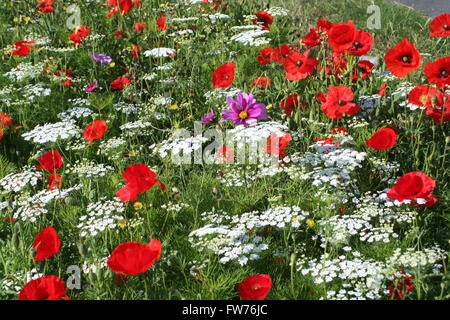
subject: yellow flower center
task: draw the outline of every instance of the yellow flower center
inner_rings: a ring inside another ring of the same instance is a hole
[[[246,119],[248,117],[248,113],[245,111],[241,111],[239,114],[239,118],[242,119]]]
[[[420,96],[419,101],[424,105],[427,103],[428,99],[429,98],[425,95],[421,95],[423,96]]]

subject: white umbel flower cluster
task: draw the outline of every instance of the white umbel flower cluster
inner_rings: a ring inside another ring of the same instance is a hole
[[[241,266],[247,264],[249,260],[255,260],[259,258],[258,253],[268,249],[267,245],[261,243],[261,237],[253,237],[245,233],[245,231],[227,226],[215,226],[210,224],[193,231],[189,235],[189,240],[193,246],[201,251],[208,250],[220,256],[220,262],[224,264],[234,260],[238,262]]]
[[[30,166],[27,166],[22,168],[21,172],[17,173],[13,173],[9,174],[1,179],[0,180],[0,186],[3,190],[7,191],[18,192],[22,191],[27,185],[33,186],[37,185],[38,182],[43,179],[43,174],[39,171]]]
[[[45,144],[51,142],[55,143],[59,140],[63,140],[70,139],[75,137],[79,137],[81,130],[77,127],[75,123],[71,121],[62,121],[57,123],[49,124],[39,125],[32,130],[21,135],[27,141],[31,141],[37,144]]]
[[[239,33],[235,35],[230,38],[231,41],[241,43],[248,46],[259,46],[266,45],[270,43],[271,39],[262,36],[270,32],[267,30],[248,30]]]
[[[191,155],[196,151],[202,149],[203,143],[207,142],[209,139],[200,135],[195,137],[172,137],[168,139],[161,142],[158,146],[154,145],[150,146],[151,149],[153,149],[153,154],[157,154],[162,158],[166,158],[171,156],[175,164],[181,164],[183,160],[181,157],[188,157],[187,161],[191,164]],[[182,161],[175,161],[180,160]]]
[[[41,74],[44,69],[44,66],[48,63],[46,62],[41,62],[34,65],[33,63],[29,62],[25,62],[18,65],[10,71],[4,74],[4,76],[12,80],[21,81],[27,79],[32,79],[37,77]]]
[[[146,57],[152,57],[159,58],[168,57],[177,53],[175,49],[167,48],[159,47],[161,48],[156,48],[149,50],[146,51],[142,54]]]
[[[20,201],[16,201],[13,206],[17,208],[14,212],[13,218],[18,220],[25,221],[36,222],[38,217],[49,212],[47,208],[48,204],[55,200],[61,200],[68,197],[71,192],[81,189],[81,185],[76,185],[70,188],[64,189],[43,190],[25,200]]]
[[[435,264],[440,261],[444,259],[446,255],[444,250],[437,246],[433,246],[435,247],[425,248],[421,250],[417,250],[413,248],[407,248],[403,250],[401,248],[397,248],[389,259],[388,261],[389,265],[395,266],[397,268],[408,268],[406,269],[414,268],[430,266]]]
[[[21,290],[23,285],[24,285],[30,281],[45,276],[41,273],[35,268],[25,273],[18,272],[8,276],[0,282],[0,288],[5,292],[13,294],[18,294]]]
[[[355,252],[357,256],[349,260],[346,256],[340,256],[337,258],[333,259],[327,254],[322,255],[320,259],[312,259],[298,269],[303,275],[311,275],[315,284],[330,284],[338,282],[344,282],[341,286],[342,289],[338,292],[332,290],[327,292],[327,299],[332,299],[345,300],[350,299],[355,300],[380,299],[386,293],[382,283],[385,279],[383,263],[372,260],[364,260],[358,257],[359,253]]]
[[[282,7],[272,7],[265,11],[274,17],[279,16],[285,17],[289,15],[289,10]]]
[[[123,132],[123,136],[127,137],[139,135],[148,135],[151,133],[149,128],[153,125],[149,122],[141,120],[136,120],[138,121],[130,122],[126,123],[120,126],[120,128]]]
[[[104,177],[109,173],[115,171],[114,167],[108,165],[102,164],[98,164],[93,161],[85,159],[82,160],[76,160],[74,164],[69,164],[66,166],[65,173],[76,174],[80,178],[93,178]]]
[[[256,211],[245,213],[239,216],[233,216],[231,220],[232,224],[243,227],[246,229],[251,230],[255,228],[271,227],[282,228],[292,227],[293,228],[299,228],[306,220],[309,213],[296,206],[290,207],[280,207],[270,208],[263,212]]]
[[[90,109],[85,107],[75,107],[67,110],[57,115],[59,119],[63,121],[67,121],[74,120],[82,118],[85,118],[91,115],[94,112]]]
[[[302,155],[295,154],[290,157],[291,166],[285,170],[293,179],[308,180],[312,180],[312,185],[316,186],[320,186],[324,185],[332,187],[340,187],[349,185],[352,181],[351,173],[361,166],[362,168],[362,163],[367,155],[365,152],[359,152],[351,148],[345,148],[331,144],[325,144],[320,141],[309,147],[316,150],[316,152],[308,152]]]
[[[116,214],[117,213],[119,214],[124,212],[125,210],[124,204],[117,198],[111,200],[102,200],[98,202],[89,204],[87,208],[87,215],[81,216],[79,220],[81,222],[76,226],[81,230],[80,237],[93,237],[107,229],[113,229],[117,228],[119,221],[124,220],[124,217]]]
[[[236,261],[241,265],[247,264],[249,260],[255,260],[259,259],[259,255],[263,250],[267,250],[269,246],[263,242],[263,238],[258,235],[254,235],[253,231],[263,229],[267,227],[272,227],[280,229],[289,228],[300,228],[302,224],[306,219],[309,214],[298,207],[280,207],[270,208],[263,212],[255,211],[233,216],[223,211],[215,211],[203,213],[201,216],[203,221],[212,222],[201,228],[193,231],[189,236],[191,244],[200,250],[204,249],[212,251],[220,257],[220,262],[225,264],[232,261]]]

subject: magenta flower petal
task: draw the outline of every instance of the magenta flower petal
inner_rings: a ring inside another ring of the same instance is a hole
[[[96,82],[92,82],[85,88],[85,92],[93,92],[98,86],[98,81],[94,81]]]
[[[221,111],[223,117],[220,122],[231,120],[235,125],[244,124],[246,127],[249,123],[257,121],[267,119],[266,107],[263,103],[258,103],[252,94],[242,93],[238,93],[237,97],[234,99],[230,97],[227,98],[227,103],[230,107],[230,109]]]

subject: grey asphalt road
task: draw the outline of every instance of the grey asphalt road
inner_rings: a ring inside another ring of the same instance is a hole
[[[423,12],[426,16],[434,17],[444,13],[450,13],[450,0],[391,0],[391,1],[403,4]]]

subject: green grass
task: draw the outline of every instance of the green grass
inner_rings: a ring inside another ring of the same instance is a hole
[[[82,5],[82,24],[91,26],[93,34],[106,34],[106,38],[87,41],[76,50],[59,53],[47,50],[35,50],[27,57],[1,56],[0,74],[7,72],[22,62],[48,61],[51,70],[72,69],[76,78],[85,78],[74,87],[61,87],[59,81],[42,74],[35,79],[15,82],[0,76],[0,87],[20,88],[28,84],[44,83],[53,93],[30,102],[15,91],[0,96],[20,103],[10,105],[2,102],[0,110],[12,116],[17,129],[8,128],[0,146],[0,178],[27,165],[37,165],[37,152],[52,148],[60,150],[65,162],[60,174],[64,177],[63,189],[82,182],[82,187],[65,200],[53,201],[47,206],[49,212],[34,223],[19,221],[13,224],[2,219],[15,212],[6,208],[0,215],[0,279],[12,279],[15,273],[37,268],[42,274],[55,274],[66,280],[68,266],[95,262],[108,256],[116,246],[127,241],[147,242],[152,238],[160,239],[163,249],[160,260],[146,273],[130,277],[122,284],[107,267],[82,277],[82,290],[69,290],[70,299],[240,299],[236,287],[246,276],[267,272],[274,280],[268,299],[319,299],[331,290],[339,290],[342,283],[338,281],[328,285],[314,283],[314,278],[297,271],[298,264],[291,265],[304,256],[317,259],[325,252],[334,257],[342,255],[352,258],[352,254],[342,251],[344,245],[321,247],[316,235],[321,230],[320,221],[338,215],[344,205],[338,195],[333,193],[317,195],[318,189],[308,181],[291,179],[285,174],[262,178],[243,187],[227,187],[218,180],[218,170],[231,170],[219,165],[184,165],[179,167],[152,154],[151,145],[167,138],[173,128],[193,128],[193,122],[214,108],[217,116],[225,101],[206,101],[203,94],[211,89],[211,74],[216,67],[233,59],[236,64],[235,86],[245,91],[257,76],[271,76],[273,86],[265,92],[252,89],[258,100],[274,107],[268,111],[269,119],[275,121],[285,120],[278,103],[290,93],[300,93],[310,106],[306,111],[297,110],[288,121],[290,130],[303,134],[286,149],[288,154],[308,151],[315,138],[328,136],[330,128],[352,124],[352,117],[331,120],[324,115],[315,97],[317,93],[339,83],[337,79],[315,76],[299,82],[288,82],[278,65],[262,66],[255,62],[259,49],[228,42],[226,38],[230,25],[211,25],[203,21],[194,23],[196,35],[185,39],[170,39],[154,29],[163,1],[143,0],[143,7],[127,15],[104,19],[107,9],[92,3]],[[398,248],[423,249],[437,243],[448,252],[450,235],[449,186],[449,123],[438,125],[426,118],[423,111],[413,112],[401,106],[394,100],[381,105],[373,115],[366,118],[368,125],[349,129],[357,150],[366,152],[373,158],[400,163],[396,177],[411,171],[422,171],[438,181],[433,193],[440,201],[431,208],[417,208],[418,218],[412,225],[394,227],[401,236],[388,242],[366,243],[354,237],[346,244],[368,258],[384,262]],[[415,43],[421,53],[430,53],[433,57],[425,57],[423,64],[449,55],[449,39],[428,38],[429,19],[416,12],[386,1],[342,0],[329,1],[291,0],[287,1],[265,1],[270,6],[280,5],[292,11],[289,17],[277,17],[271,32],[273,46],[288,43],[298,45],[319,17],[334,22],[353,20],[358,28],[371,32],[375,39],[374,49],[368,55],[378,56],[380,63],[385,52],[404,37]],[[205,225],[200,214],[213,210],[224,210],[232,216],[255,210],[262,212],[277,205],[300,206],[316,224],[308,228],[304,222],[300,229],[258,230],[270,245],[270,249],[262,253],[260,259],[241,266],[236,262],[221,264],[218,256],[206,250],[197,250],[188,240],[188,233]],[[120,125],[140,119],[153,123],[148,135],[143,135],[144,130],[125,138],[126,142],[115,153],[118,157],[97,154],[99,144],[80,150],[68,150],[65,141],[39,146],[26,141],[20,135],[40,124],[58,122],[57,114],[73,106],[67,100],[87,97],[95,114],[78,122],[80,129],[96,119],[108,120],[109,128],[103,140],[122,135]],[[138,197],[144,208],[136,210],[131,203],[125,206],[126,227],[109,230],[87,239],[80,237],[77,226],[88,205],[105,197],[111,199],[124,183],[121,174],[127,165],[145,163],[157,169],[158,178],[166,184],[168,190],[163,192],[156,186]],[[3,48],[33,32],[40,37],[52,37],[52,47],[73,47],[68,42],[70,31],[63,25],[67,15],[62,9],[41,17],[44,23],[33,23],[39,16],[35,11],[36,2],[31,0],[18,2],[4,1],[0,3],[0,41]],[[152,72],[164,59],[130,58],[128,48],[137,43],[143,51],[156,47],[161,40],[168,47],[180,46],[174,63],[177,80],[175,85],[142,80],[144,75]],[[414,277],[415,292],[407,294],[407,299],[448,299],[450,279],[447,273],[447,261],[442,261],[442,272],[433,275],[431,266],[408,270]],[[61,238],[62,248],[58,255],[37,263],[33,261],[32,242],[37,233],[48,225],[54,226]],[[358,187],[361,194],[393,187],[372,170],[376,165],[367,159],[352,175],[352,185]],[[67,165],[84,158],[114,166],[114,173],[95,179],[79,178],[76,174],[65,173]],[[368,148],[363,144],[377,129],[391,124],[396,119],[400,138],[393,150],[379,151]],[[243,16],[265,8],[261,1],[230,1],[229,13],[235,23],[244,23]],[[354,84],[343,80],[358,96],[377,94],[383,79],[374,77]],[[367,30],[367,8],[372,3],[381,8],[381,30]],[[125,73],[135,82],[131,90],[113,91],[108,87],[111,81]],[[126,115],[115,110],[113,104],[118,102],[139,103],[144,109],[139,115]],[[115,62],[115,67],[96,65],[89,57],[90,52],[109,54]],[[159,96],[171,96],[179,108],[175,110],[155,105],[152,99]],[[198,15],[214,11],[195,9],[188,13],[181,8],[171,8],[167,10],[174,16]],[[38,186],[24,189],[21,200],[46,188],[46,181],[40,181]],[[102,89],[89,96],[83,92],[85,85],[97,79]],[[427,83],[421,68],[405,80],[416,84]],[[167,203],[187,203],[188,207],[178,212],[170,212],[161,207]],[[132,30],[135,21],[147,21],[148,30],[135,35]],[[0,288],[0,299],[17,299],[17,293]],[[130,33],[125,39],[116,39],[110,35],[119,28]],[[193,275],[189,271],[194,261],[205,262],[204,267]],[[225,48],[234,53],[206,56],[207,51]],[[389,81],[388,95],[392,93],[403,80]],[[19,15],[32,17],[31,23],[13,22]],[[3,191],[0,201],[13,201],[14,195]],[[165,114],[166,120],[156,121],[150,116],[155,112]],[[135,228],[129,225],[140,218],[143,222]],[[54,1],[59,9],[68,5],[62,1]],[[348,214],[356,210],[355,205],[349,205]],[[220,128],[234,128],[232,124],[225,123]],[[324,55],[324,51],[315,50],[313,54]],[[316,126],[304,119],[320,122]],[[25,284],[23,279],[18,279],[19,286]],[[382,62],[377,71],[385,70]]]

